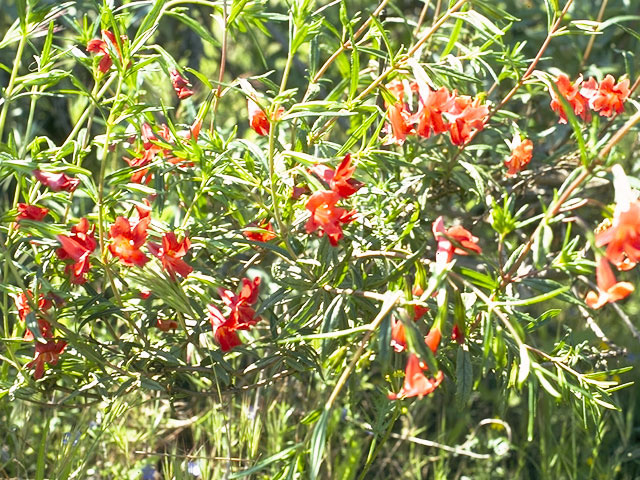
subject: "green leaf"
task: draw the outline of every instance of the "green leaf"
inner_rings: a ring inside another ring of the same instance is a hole
[[[310,458],[310,469],[309,474],[311,479],[315,480],[317,477],[323,460],[327,433],[328,420],[330,412],[330,409],[324,409],[320,418],[313,431],[311,439]]]
[[[458,348],[456,363],[456,409],[461,410],[467,405],[472,391],[473,377],[471,358],[467,345],[465,344]]]

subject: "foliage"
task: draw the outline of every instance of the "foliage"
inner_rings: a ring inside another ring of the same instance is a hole
[[[2,328],[0,378],[1,468],[7,478],[609,478],[638,476],[633,365],[640,335],[633,322],[639,306],[634,292],[638,202],[630,187],[638,187],[636,65],[640,15],[633,1],[574,2],[502,0],[340,2],[237,0],[69,1],[5,0],[0,16],[0,253]]]

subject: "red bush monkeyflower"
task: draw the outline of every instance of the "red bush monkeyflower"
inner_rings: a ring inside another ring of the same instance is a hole
[[[585,300],[588,306],[595,309],[599,309],[607,303],[612,303],[625,298],[634,290],[633,284],[626,282],[617,282],[613,272],[606,257],[601,257],[597,266],[596,273],[598,292],[589,291]]]
[[[255,100],[250,97],[247,98],[250,127],[260,135],[264,136],[269,135],[271,123],[279,118],[284,112],[284,107],[279,107],[270,120],[265,112],[260,107]]]
[[[22,203],[17,203],[17,209],[18,213],[16,217],[16,222],[21,222],[19,221],[24,220],[41,221],[47,215],[49,210],[43,207],[39,207],[35,205],[29,205]]]
[[[385,87],[396,97],[397,101],[390,105],[386,103],[387,113],[387,117],[389,121],[388,129],[390,137],[387,143],[394,143],[400,145],[404,143],[408,135],[415,133],[415,130],[412,124],[411,115],[404,102],[404,87],[402,82],[396,80],[390,83]]]
[[[391,332],[391,341],[390,343],[396,352],[402,352],[406,346],[406,336],[405,327],[402,321],[392,317]],[[413,305],[413,322],[417,321],[429,311],[429,308],[418,305]],[[420,286],[414,287],[412,292],[414,297],[418,297],[423,294],[424,291]]]
[[[190,89],[191,85],[186,78],[181,75],[177,69],[173,69],[169,71],[169,72],[172,85],[179,99],[185,99],[193,95],[194,92]]]
[[[332,191],[339,195],[342,198],[347,198],[359,190],[364,184],[352,178],[351,178],[355,170],[355,166],[351,166],[351,157],[348,153],[334,171],[325,165],[318,164],[313,166],[310,170],[329,185]]]
[[[67,345],[66,341],[56,340],[49,338],[46,343],[36,342],[35,349],[34,359],[26,365],[26,368],[35,368],[34,375],[33,375],[36,380],[40,379],[44,373],[44,367],[45,363],[52,365],[56,365],[60,356]]]
[[[121,59],[123,58],[119,49],[115,35],[110,30],[102,30],[102,40],[98,39],[93,39],[88,42],[87,47],[87,52],[103,54],[98,67],[100,72],[105,73],[110,69],[113,64],[113,60],[110,54],[108,41]],[[122,41],[126,39],[126,36],[121,36]]]
[[[237,330],[247,330],[261,320],[255,313],[251,305],[255,304],[258,298],[260,278],[256,276],[252,282],[246,278],[241,280],[243,284],[240,294],[236,295],[231,291],[223,289],[219,290],[220,297],[230,310],[226,318],[214,304],[208,305],[209,316],[212,326],[214,337],[224,352],[228,351],[237,346],[242,344],[237,334]]]
[[[405,378],[403,386],[398,393],[390,393],[387,397],[391,400],[413,397],[417,396],[420,398],[433,392],[440,384],[444,378],[443,372],[439,371],[434,378],[428,378],[422,373],[426,370],[421,363],[418,357],[414,354],[410,354],[406,367],[405,374]]]
[[[614,112],[618,114],[623,112],[624,108],[624,103],[630,94],[629,83],[629,79],[626,79],[616,84],[614,77],[607,74],[598,87],[592,78],[592,85],[587,97],[591,108],[602,116],[609,117],[613,116]]]
[[[178,328],[178,324],[176,321],[167,319],[162,319],[158,318],[157,320],[156,327],[162,331],[166,332],[172,329],[174,330]]]
[[[582,75],[573,85],[566,74],[560,74],[555,82],[559,92],[571,106],[576,116],[580,116],[584,121],[588,121],[590,117],[587,98],[581,92]],[[552,99],[550,105],[552,109],[560,116],[559,123],[563,124],[567,124],[567,117],[561,102],[557,96],[555,90],[551,89],[550,92]],[[588,84],[587,89],[592,88],[591,84]]]
[[[440,265],[445,265],[453,260],[453,254],[468,255],[470,250],[478,254],[482,253],[481,249],[477,244],[478,238],[462,227],[457,225],[445,230],[444,225],[443,217],[439,216],[433,223],[432,230],[437,242],[436,263]],[[453,245],[452,240],[461,246],[460,247]]]
[[[505,161],[505,166],[508,168],[507,175],[514,175],[524,169],[528,165],[532,158],[533,150],[533,142],[529,139],[522,140],[519,135],[516,135],[511,145],[511,157]]]
[[[140,248],[145,242],[147,235],[147,229],[151,220],[149,216],[140,219],[136,225],[132,228],[128,219],[119,216],[110,228],[109,236],[113,241],[108,247],[110,252],[115,256],[121,259],[125,265],[143,267],[149,259],[145,254],[141,252]]]
[[[480,104],[480,98],[473,99],[469,96],[457,96],[451,109],[446,112],[447,116],[450,120],[449,129],[450,137],[453,144],[458,146],[463,145],[468,142],[474,132],[483,129],[487,117],[489,113],[488,106]],[[455,97],[456,93],[454,90],[453,94]]]
[[[456,324],[453,328],[451,336],[451,340],[455,341],[459,344],[461,345],[465,343],[465,334],[463,329],[461,328]]]
[[[423,138],[429,138],[432,132],[437,135],[446,132],[450,125],[443,119],[443,114],[452,110],[455,104],[455,96],[450,93],[446,87],[442,87],[436,91],[432,91],[427,85],[419,82],[420,107],[417,113],[412,117],[412,121],[417,122],[417,126],[416,133]]]
[[[67,265],[64,271],[72,273],[71,283],[76,284],[83,284],[86,280],[85,275],[89,270],[90,266],[89,255],[96,249],[97,245],[94,235],[95,225],[89,230],[89,224],[86,218],[82,218],[76,226],[72,227],[71,232],[72,236],[58,235],[57,238],[63,246],[55,251],[57,255],[62,260],[72,259],[75,263]]]
[[[181,259],[187,252],[190,246],[190,241],[187,236],[179,243],[173,231],[163,234],[162,241],[162,246],[152,242],[148,242],[147,246],[150,252],[155,256],[161,259],[164,268],[174,280],[176,272],[186,278],[194,269]]]
[[[340,198],[338,194],[332,191],[317,191],[309,199],[305,208],[311,212],[311,216],[305,226],[307,233],[311,234],[320,228],[319,237],[326,233],[332,246],[336,246],[343,235],[341,224],[350,222],[354,220],[355,210],[347,212],[344,208],[335,207]]]
[[[596,235],[596,246],[600,247],[607,245],[605,253],[606,258],[621,270],[628,270],[640,261],[640,202],[634,196],[624,170],[619,165],[615,165],[611,168],[614,175],[614,185],[616,205],[611,226]]]
[[[243,231],[243,235],[250,240],[258,242],[267,242],[277,237],[270,222],[265,218],[259,223],[251,222],[247,227],[255,227],[263,229],[265,231]]]
[[[35,170],[32,172],[39,182],[56,192],[61,191],[73,192],[78,186],[80,181],[78,178],[70,177],[63,173],[53,173],[39,170]]]
[[[36,315],[41,335],[46,338],[51,336],[52,329],[50,323],[39,316],[39,312],[48,310],[52,306],[52,302],[42,294],[39,294],[38,299],[38,311]],[[23,291],[14,298],[16,307],[18,311],[18,315],[21,321],[25,322],[27,317],[31,312],[31,308],[28,301],[33,295],[31,290],[27,290],[26,295]],[[27,328],[23,338],[26,340],[30,340],[34,339],[33,332]]]

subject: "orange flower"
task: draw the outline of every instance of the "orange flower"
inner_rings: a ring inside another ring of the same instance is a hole
[[[511,145],[511,157],[505,161],[505,166],[508,168],[507,175],[514,175],[526,167],[532,158],[533,148],[533,142],[529,139],[522,140],[519,135],[515,135],[513,142]]]
[[[341,224],[350,222],[354,220],[355,211],[353,210],[348,212],[342,208],[336,207],[336,203],[340,200],[340,196],[333,191],[317,191],[309,199],[305,208],[311,212],[311,216],[305,226],[307,233],[311,234],[320,228],[319,237],[326,233],[332,246],[336,246],[343,235]]]
[[[41,335],[46,338],[51,336],[51,325],[43,318],[39,317],[39,312],[46,312],[52,305],[51,301],[45,298],[43,294],[39,294],[38,301],[38,311],[36,315]],[[23,291],[14,298],[19,317],[22,322],[26,321],[26,317],[32,312],[28,300],[33,297],[31,290],[27,290],[25,295]],[[32,331],[27,328],[23,338],[26,340],[31,340],[35,338]]]
[[[261,320],[255,313],[251,305],[255,304],[258,298],[260,278],[256,276],[252,282],[246,278],[242,280],[243,284],[240,294],[236,296],[233,292],[220,288],[219,293],[223,301],[230,309],[229,314],[225,317],[213,303],[208,305],[208,316],[212,326],[214,337],[220,346],[223,352],[228,351],[242,343],[237,333],[237,330],[247,330]]]
[[[630,94],[629,83],[629,79],[626,79],[616,84],[613,76],[607,75],[600,84],[597,90],[593,90],[589,98],[589,104],[594,111],[599,112],[600,116],[611,117],[615,113],[622,113],[624,109],[624,103]]]
[[[596,245],[600,247],[607,245],[605,255],[607,259],[621,270],[628,270],[640,261],[640,202],[635,199],[624,170],[619,165],[615,165],[611,168],[614,175],[614,185],[616,205],[611,227],[601,232],[596,235]]]
[[[194,92],[187,87],[191,86],[187,79],[180,74],[177,69],[173,69],[169,71],[169,72],[172,85],[177,94],[179,99],[185,99],[193,95]]]
[[[190,241],[187,236],[179,243],[173,231],[163,234],[161,246],[152,242],[148,242],[147,246],[150,252],[155,256],[161,259],[163,267],[174,280],[176,272],[185,278],[194,270],[182,258],[187,252],[190,246]]]
[[[580,116],[583,120],[588,121],[590,117],[587,98],[581,92],[582,75],[573,85],[566,74],[560,74],[556,80],[555,83],[561,95],[571,106],[576,116]],[[550,92],[552,99],[550,105],[553,111],[560,115],[559,123],[563,124],[567,123],[567,117],[561,102],[556,94],[555,90],[551,89]],[[588,81],[584,86],[588,89],[593,87]]]
[[[252,129],[260,135],[265,136],[269,134],[271,121],[272,122],[276,120],[284,113],[284,108],[281,106],[278,110],[272,117],[270,121],[266,113],[260,107],[255,100],[250,97],[247,98],[248,106],[249,121]]]
[[[415,354],[411,354],[406,365],[404,385],[398,393],[390,393],[388,396],[389,399],[393,400],[418,396],[420,398],[433,392],[440,384],[444,378],[443,372],[439,371],[434,378],[427,378],[423,373],[426,369],[421,363],[419,359]]]
[[[149,216],[140,219],[133,229],[128,219],[120,216],[110,228],[110,237],[113,241],[108,247],[110,252],[115,256],[121,259],[125,265],[143,267],[149,259],[145,254],[140,251],[140,247],[144,244],[147,236],[147,229],[151,219]]]
[[[474,132],[482,130],[489,112],[488,107],[480,103],[480,98],[473,99],[469,96],[457,96],[451,109],[447,112],[447,116],[450,120],[449,129],[451,140],[454,145],[463,145],[468,142]],[[456,93],[454,90],[453,94],[455,97]]]
[[[58,340],[48,339],[46,343],[36,342],[34,359],[26,365],[27,368],[31,368],[35,367],[34,375],[33,375],[36,380],[40,379],[44,373],[44,367],[45,363],[52,365],[56,365],[60,356],[67,345],[66,341]]]
[[[23,220],[41,221],[48,213],[48,209],[43,207],[39,207],[35,205],[29,205],[22,203],[18,203],[17,208],[18,214],[16,217],[16,222]]]
[[[616,282],[615,276],[606,257],[600,257],[599,262],[597,266],[596,273],[598,292],[592,291],[588,292],[585,300],[588,306],[595,309],[599,309],[607,303],[612,303],[625,298],[634,290],[634,286],[628,282]]]
[[[78,178],[70,177],[63,173],[53,173],[39,170],[35,170],[32,172],[39,182],[56,192],[61,191],[73,192],[78,186],[80,181]]]
[[[337,194],[342,198],[347,198],[359,190],[364,184],[352,178],[351,178],[355,170],[355,166],[351,166],[351,157],[348,153],[334,171],[325,165],[317,164],[310,168],[310,171],[326,182],[330,186],[331,190]]]
[[[446,132],[449,126],[443,117],[443,113],[449,112],[454,107],[455,101],[455,97],[450,93],[446,87],[442,87],[436,91],[432,91],[427,85],[419,82],[420,103],[420,107],[418,111],[411,119],[418,122],[416,132],[420,137],[429,138],[432,132],[435,134],[440,134]]]
[[[76,284],[83,284],[86,280],[85,275],[89,270],[90,266],[89,257],[97,246],[94,236],[95,225],[89,232],[89,224],[86,218],[82,218],[77,225],[71,228],[72,236],[58,235],[57,238],[63,246],[55,251],[57,255],[61,260],[72,259],[75,263],[67,265],[64,271],[72,273],[71,283]]]
[[[468,255],[470,250],[478,254],[482,253],[481,249],[477,244],[478,238],[462,227],[457,225],[445,230],[444,225],[443,217],[439,216],[433,223],[432,230],[437,242],[436,263],[440,265],[444,265],[452,261],[454,254],[463,255]],[[460,245],[459,247],[453,244],[452,239],[455,243]]]
[[[404,87],[402,83],[396,80],[387,85],[387,89],[396,97],[397,101],[391,105],[387,104],[387,117],[390,124],[388,128],[390,135],[388,142],[402,145],[409,134],[416,133],[412,124],[411,115],[404,102]]]
[[[274,232],[273,227],[265,217],[259,224],[252,222],[247,226],[256,228],[259,228],[265,231],[243,231],[243,235],[247,238],[254,241],[259,242],[267,242],[277,237]]]

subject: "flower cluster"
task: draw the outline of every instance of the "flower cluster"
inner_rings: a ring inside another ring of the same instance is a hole
[[[83,284],[86,280],[85,275],[90,269],[89,255],[96,249],[97,245],[94,235],[95,225],[89,231],[89,223],[86,218],[82,218],[76,226],[72,227],[71,232],[71,236],[63,235],[58,235],[57,238],[63,246],[55,251],[57,255],[61,260],[71,260],[74,262],[66,265],[65,272],[71,273],[71,283],[76,284]]]
[[[101,55],[101,58],[99,62],[98,68],[101,73],[105,73],[110,69],[113,64],[113,57],[111,56],[111,52],[115,52],[122,62],[122,56],[115,34],[108,30],[102,30],[102,39],[93,39],[88,42],[87,47],[87,51],[91,53],[96,53]],[[121,41],[124,41],[128,38],[125,36],[121,36]]]
[[[214,337],[224,352],[242,344],[237,332],[239,330],[247,330],[261,320],[256,314],[252,307],[257,301],[259,292],[260,278],[256,276],[253,281],[243,278],[241,292],[237,295],[227,289],[219,289],[219,294],[222,300],[229,309],[228,315],[224,316],[220,310],[213,304],[208,304],[208,316],[212,326]]]
[[[450,92],[445,86],[433,91],[424,80],[418,80],[410,84],[407,90],[403,82],[396,80],[386,86],[396,99],[394,103],[386,103],[387,115],[390,125],[389,131],[390,135],[388,142],[402,145],[408,136],[414,134],[424,138],[443,133],[449,131],[451,142],[455,145],[465,145],[476,132],[483,129],[489,112],[488,107],[482,103],[480,99],[462,95],[458,95],[456,90]],[[417,111],[413,114],[404,100],[406,90],[412,92],[417,90],[419,99]]]
[[[561,73],[555,81],[558,92],[571,107],[575,115],[581,118],[585,121],[589,121],[591,117],[590,110],[597,112],[602,116],[609,117],[623,112],[625,102],[630,95],[629,79],[625,79],[616,83],[613,76],[607,75],[599,85],[593,77],[584,83],[581,74],[576,81],[572,83],[567,75]],[[554,89],[550,90],[552,99],[550,105],[552,109],[560,116],[559,123],[567,123],[567,117],[562,103]]]

